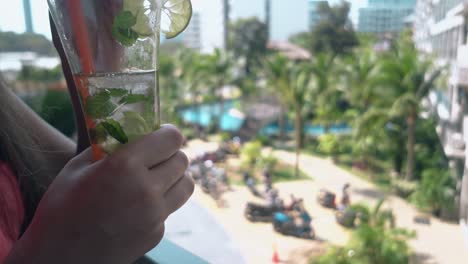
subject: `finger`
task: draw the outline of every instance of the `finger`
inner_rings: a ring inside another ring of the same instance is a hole
[[[177,128],[171,125],[166,125],[157,131],[143,137],[137,141],[124,146],[113,155],[117,156],[121,155],[125,157],[131,157],[141,164],[149,168],[153,167],[167,160],[175,154],[181,147],[184,140],[183,137]]]
[[[185,175],[170,189],[166,192],[165,197],[168,211],[169,209],[169,214],[173,213],[181,207],[186,203],[193,193],[195,187],[193,179],[189,176]]]
[[[92,149],[90,148],[88,148],[81,153],[71,159],[66,166],[68,167],[75,166],[79,166],[79,167],[83,166],[90,165],[94,162],[93,160]]]
[[[178,181],[182,178],[186,171],[188,167],[189,162],[187,156],[183,152],[179,151],[175,154],[168,160],[151,169],[150,174],[152,177],[154,183],[158,186],[158,190],[162,190],[162,194],[166,192]]]
[[[144,243],[144,248],[139,248],[145,252],[148,252],[154,248],[160,243],[164,236],[165,230],[165,225],[163,222],[152,230],[147,230],[147,232],[144,236],[148,238],[147,239]]]

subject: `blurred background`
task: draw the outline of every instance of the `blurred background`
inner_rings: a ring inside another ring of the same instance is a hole
[[[188,172],[196,179],[198,187],[190,203],[169,220],[167,238],[212,263],[466,263],[468,256],[468,173],[466,169],[466,153],[468,110],[466,90],[468,86],[468,0],[364,0],[348,1],[292,0],[192,0],[193,16],[189,27],[176,39],[163,41],[161,48],[162,113],[165,121],[177,124],[187,137],[186,151],[194,160]],[[58,57],[52,45],[46,1],[9,1],[0,8],[0,71],[15,93],[43,118],[72,139],[76,137],[72,108]]]

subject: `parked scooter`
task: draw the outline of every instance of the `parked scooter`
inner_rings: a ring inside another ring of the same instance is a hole
[[[335,216],[337,223],[347,228],[353,228],[356,226],[356,222],[358,214],[357,212],[350,207],[348,207],[340,210],[336,211]]]
[[[274,213],[279,212],[280,212],[284,209],[280,206],[276,205],[265,205],[253,203],[249,202],[249,204],[248,202],[244,211],[244,215],[249,221],[256,222],[271,222],[273,218]]]
[[[335,209],[336,207],[336,195],[333,193],[327,190],[323,189],[322,188],[319,192],[317,199],[318,203],[324,207],[329,208]]]
[[[347,183],[343,185],[342,190],[341,199],[339,204],[336,203],[336,194],[327,190],[323,189],[320,190],[318,195],[317,198],[318,203],[324,207],[333,209],[342,210],[347,208],[350,204],[350,196],[349,192],[350,184]]]
[[[278,212],[274,214],[273,223],[274,230],[284,235],[293,236],[306,239],[315,239],[315,232],[311,224],[310,216],[309,219],[300,219],[298,224],[295,218],[283,212]]]

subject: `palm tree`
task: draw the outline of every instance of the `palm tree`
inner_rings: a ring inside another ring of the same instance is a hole
[[[395,218],[392,210],[383,208],[383,199],[372,209],[365,205],[353,205],[347,210],[353,210],[359,218],[360,222],[355,231],[351,234],[351,238],[345,247],[332,247],[329,252],[314,263],[321,264],[328,264],[375,263],[379,263],[400,264],[409,262],[411,254],[410,246],[408,244],[408,240],[415,237],[415,233],[406,229],[395,227]],[[353,253],[352,257],[349,253]]]
[[[336,86],[337,79],[332,79],[331,76],[334,76],[334,59],[330,54],[324,53],[320,53],[315,55],[313,59],[308,63],[314,77],[313,86],[311,90],[312,96],[314,99],[309,102],[311,108],[316,120],[321,122],[325,127],[326,132],[330,123],[337,120],[341,115],[338,107],[338,103],[342,97],[342,91],[338,89],[337,84]]]
[[[378,99],[376,86],[375,85],[375,81],[377,61],[377,56],[370,46],[356,49],[353,54],[347,57],[343,60],[344,64],[342,68],[343,74],[345,76],[344,80],[346,83],[345,93],[348,100],[353,106],[356,109],[361,113],[367,111],[371,105]]]
[[[233,64],[233,58],[230,53],[224,52],[219,49],[215,49],[215,52],[211,55],[207,57],[207,68],[210,77],[208,81],[212,89],[211,91],[217,98],[219,102],[219,112],[217,124],[218,131],[221,131],[222,119],[224,111],[224,101],[223,88],[232,82],[232,75],[231,71]]]
[[[407,139],[406,180],[410,181],[414,179],[415,156],[415,131],[418,117],[420,113],[420,101],[427,96],[431,88],[433,88],[435,83],[442,73],[443,68],[435,68],[431,60],[421,57],[415,47],[413,42],[408,34],[404,34],[395,47],[395,48],[383,57],[380,66],[380,78],[379,82],[387,95],[394,98],[390,113],[391,115],[401,117],[405,119],[407,131]]]
[[[203,89],[207,81],[207,77],[209,76],[209,69],[206,62],[208,57],[195,52],[190,50],[185,50],[179,54],[178,62],[175,76],[180,80],[182,88],[181,90],[182,94],[186,96],[182,99],[187,101],[189,95],[192,104],[200,105],[202,103],[201,98],[201,94],[203,93]],[[201,117],[200,108],[198,116]]]
[[[288,90],[290,85],[288,82],[289,80],[289,71],[286,66],[290,64],[290,61],[285,57],[280,55],[273,56],[265,61],[265,70],[268,86],[272,88],[273,93],[276,95],[280,102],[280,107],[281,109],[279,119],[280,135],[280,139],[285,139],[286,129],[286,119],[285,121],[286,112],[285,108],[286,108],[289,102],[285,97],[283,97],[280,91]]]
[[[370,44],[354,50],[353,54],[344,58],[339,66],[338,72],[345,77],[342,79],[344,90],[344,96],[351,105],[350,109],[346,111],[345,118],[353,127],[355,144],[353,144],[353,152],[358,155],[361,162],[367,167],[371,156],[375,148],[376,142],[381,142],[383,136],[381,127],[384,127],[387,119],[387,111],[380,109],[377,101],[381,99],[378,95],[378,88],[375,84],[377,63],[377,57]]]
[[[266,60],[265,67],[269,85],[274,88],[274,91],[284,106],[289,106],[293,111],[295,122],[296,159],[295,173],[297,178],[299,176],[299,165],[300,153],[303,146],[304,126],[304,111],[312,82],[312,70],[306,63],[296,63],[291,61],[281,54],[276,54]]]

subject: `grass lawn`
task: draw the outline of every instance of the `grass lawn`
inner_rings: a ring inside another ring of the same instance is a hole
[[[308,176],[307,176],[301,169],[298,177],[297,178],[295,174],[295,170],[294,166],[292,166],[284,164],[279,164],[272,174],[273,178],[273,183],[284,182],[302,180],[313,180],[312,178]]]

